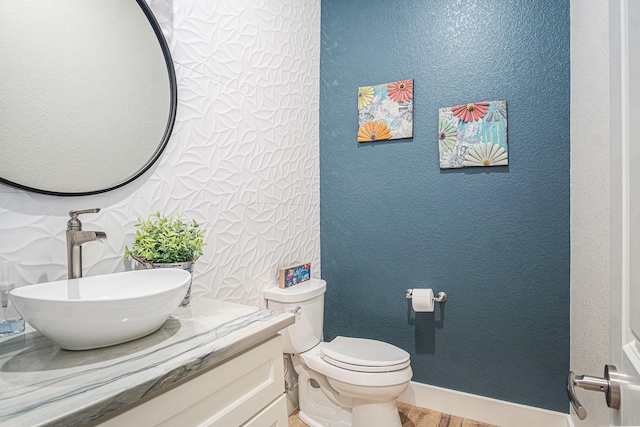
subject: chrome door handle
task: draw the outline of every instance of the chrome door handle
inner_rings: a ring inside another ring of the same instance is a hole
[[[567,383],[567,390],[570,401],[579,419],[584,420],[587,416],[587,411],[580,403],[575,393],[575,386],[588,390],[604,392],[608,407],[615,409],[620,409],[620,383],[616,367],[613,365],[605,365],[604,374],[604,378],[584,375],[577,375],[572,371],[569,372]]]

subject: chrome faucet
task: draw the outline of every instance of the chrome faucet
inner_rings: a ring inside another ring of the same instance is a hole
[[[94,241],[105,242],[108,236],[103,232],[97,231],[82,231],[82,225],[78,217],[79,214],[90,213],[97,213],[101,210],[98,208],[75,211],[68,212],[71,218],[67,223],[66,237],[68,272],[68,278],[70,279],[82,277],[82,250],[81,246],[85,243]]]

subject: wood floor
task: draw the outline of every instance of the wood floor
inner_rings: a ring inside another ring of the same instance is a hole
[[[398,402],[397,404],[402,424],[402,427],[497,427],[492,425],[480,423],[476,421],[465,419],[410,405]],[[308,427],[298,418],[297,411],[289,417],[289,427]],[[367,426],[370,427],[385,427],[383,426]]]

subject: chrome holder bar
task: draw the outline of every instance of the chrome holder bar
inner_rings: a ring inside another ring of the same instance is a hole
[[[438,292],[437,296],[433,298],[433,302],[443,303],[447,301],[447,294],[444,292]],[[405,294],[406,299],[412,299],[413,295],[413,289],[406,289],[406,296]]]

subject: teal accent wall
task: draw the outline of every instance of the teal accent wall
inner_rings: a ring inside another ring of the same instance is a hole
[[[569,182],[569,0],[403,1],[322,0],[320,122],[321,218],[322,277],[326,279],[325,340],[340,335],[380,339],[411,352],[413,381],[562,412],[569,411],[565,388],[569,364],[569,269],[570,265]],[[509,167],[439,170],[437,136],[438,108],[469,102],[506,99],[508,106]],[[357,87],[414,78],[414,138],[374,143],[357,143]],[[433,313],[414,313],[405,297],[405,288],[426,288],[448,292],[449,301]]]

